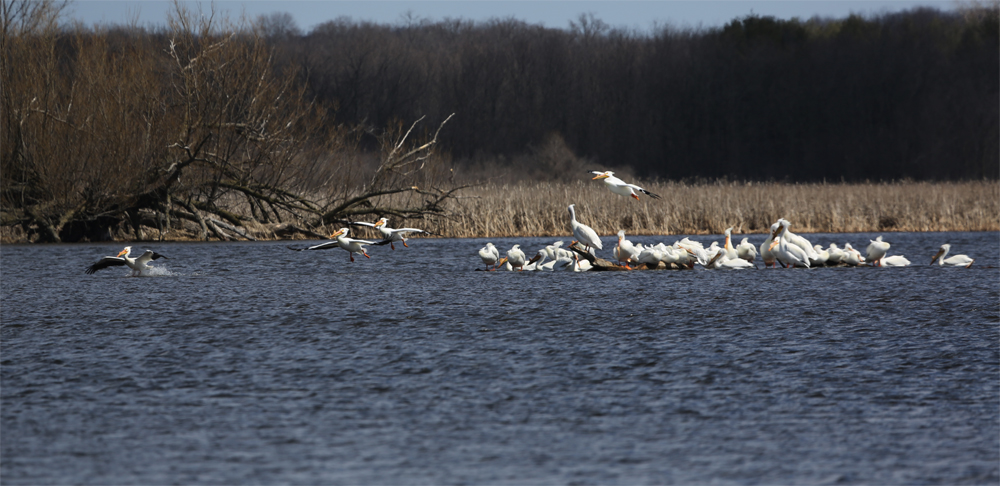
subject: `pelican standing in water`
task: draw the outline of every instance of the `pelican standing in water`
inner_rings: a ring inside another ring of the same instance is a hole
[[[394,242],[401,242],[406,247],[408,247],[404,234],[413,232],[430,234],[428,232],[420,229],[412,228],[401,228],[395,229],[387,226],[388,219],[384,217],[379,219],[376,223],[356,222],[350,224],[372,227],[377,229],[383,237],[383,241],[379,244],[389,243],[392,250],[394,250]]]
[[[163,255],[147,249],[143,254],[136,258],[130,258],[131,246],[127,246],[114,257],[106,256],[102,258],[97,262],[86,269],[86,274],[92,274],[99,270],[115,266],[128,266],[132,271],[131,276],[140,276],[143,271],[151,267],[147,264],[153,260],[161,258],[168,258]]]
[[[650,192],[645,189],[633,184],[629,184],[614,176],[612,171],[589,171],[597,176],[591,179],[596,180],[602,179],[610,191],[616,194],[624,196],[630,196],[638,201],[639,198],[635,191],[643,193],[655,199],[659,199],[660,196]]]
[[[932,259],[931,264],[933,264],[935,260],[938,261],[939,266],[963,266],[967,268],[971,266],[975,260],[963,254],[946,258],[948,253],[950,250],[950,244],[947,243],[940,246],[939,250]]]
[[[496,264],[500,258],[498,249],[489,241],[484,247],[479,250],[478,254],[486,266],[487,271],[489,271],[491,265],[496,265]]]
[[[330,236],[338,241],[339,247],[349,252],[350,261],[354,262],[353,253],[361,254],[370,259],[363,245],[369,245],[377,243],[375,242],[366,240],[354,239],[346,237],[350,229],[347,228],[342,228]]]
[[[590,251],[590,247],[593,247],[597,249],[603,249],[603,247],[600,239],[596,232],[590,227],[577,221],[575,214],[575,204],[571,204],[568,208],[571,215],[571,225],[573,234],[577,241],[585,245],[588,252]]]

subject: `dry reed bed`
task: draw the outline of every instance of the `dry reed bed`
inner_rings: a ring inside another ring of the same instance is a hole
[[[719,234],[732,225],[738,233],[763,233],[779,218],[789,219],[797,232],[942,231],[1000,231],[1000,183],[984,181],[948,183],[903,182],[880,184],[815,184],[735,183],[687,184],[670,182],[647,183],[642,186],[663,197],[657,201],[641,195],[640,201],[611,194],[599,181],[581,181],[576,183],[525,183],[509,185],[489,185],[467,190],[466,197],[455,202],[453,218],[426,225],[432,232],[451,237],[559,236],[569,234],[568,204],[576,203],[577,218],[603,235],[615,234],[620,228],[631,234]]]

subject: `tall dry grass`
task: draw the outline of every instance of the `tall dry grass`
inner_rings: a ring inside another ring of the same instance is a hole
[[[580,181],[573,183],[552,182],[488,185],[468,190],[465,198],[455,201],[453,217],[428,224],[428,229],[443,236],[463,237],[557,236],[569,234],[568,204],[576,203],[577,218],[603,235],[613,234],[621,229],[630,234],[719,234],[732,225],[739,234],[765,232],[775,220],[782,217],[791,221],[796,232],[945,231],[1000,231],[1000,183],[987,181],[946,183],[904,182],[872,184],[800,184],[729,182],[690,184],[671,182],[647,183],[642,186],[663,197],[657,200],[645,197],[638,201],[613,194],[600,182]]]

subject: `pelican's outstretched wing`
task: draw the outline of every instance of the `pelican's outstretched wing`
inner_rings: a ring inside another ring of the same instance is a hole
[[[633,184],[626,184],[626,186],[638,191],[639,191],[655,199],[658,199],[662,197],[658,195],[650,192],[645,189]]]
[[[304,248],[297,248],[289,246],[288,248],[295,251],[318,250],[322,250],[334,248],[339,248],[339,244],[336,240],[330,241],[320,244]]]
[[[126,262],[124,258],[107,256],[101,259],[96,263],[87,268],[85,272],[87,274],[92,274],[99,270],[115,266],[125,266]]]

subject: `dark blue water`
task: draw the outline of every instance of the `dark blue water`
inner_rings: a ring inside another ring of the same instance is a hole
[[[166,254],[155,277],[132,278],[123,267],[85,275],[84,267],[121,249],[121,244],[0,247],[2,302],[0,345],[0,477],[4,484],[851,484],[998,484],[1000,475],[1000,236],[995,233],[889,233],[890,254],[904,254],[915,264],[906,268],[850,268],[580,273],[475,272],[482,265],[475,253],[487,240],[411,239],[410,248],[377,247],[351,264],[345,251],[291,252],[284,243],[146,243],[133,246]],[[939,244],[978,259],[969,270],[927,265]],[[873,235],[805,235],[818,244],[849,242],[863,249]],[[493,239],[502,252],[516,242],[532,252],[554,239]],[[672,243],[676,237],[631,239]]]

